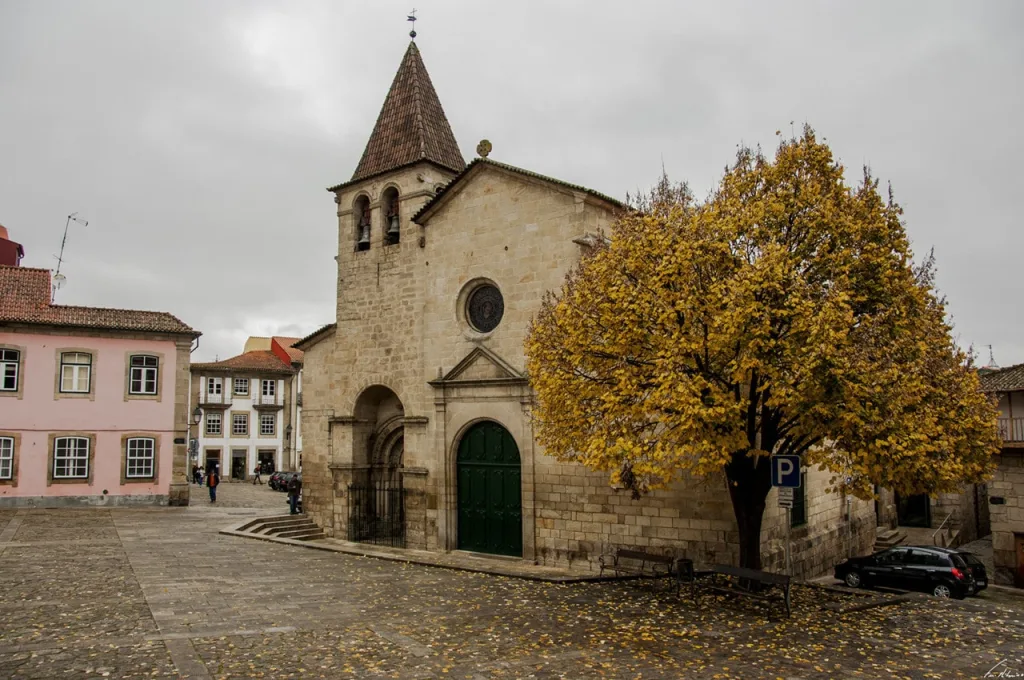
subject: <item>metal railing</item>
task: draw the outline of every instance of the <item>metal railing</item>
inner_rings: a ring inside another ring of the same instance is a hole
[[[1024,441],[1024,418],[1020,417],[1015,417],[1011,418],[998,418],[998,425],[999,434],[1003,441],[1012,442],[1020,442]]]
[[[369,483],[349,485],[347,497],[349,518],[348,525],[348,540],[358,542],[395,547],[405,547],[404,492],[401,481],[377,480]]]
[[[938,528],[933,532],[932,539],[934,545],[941,547],[947,547],[949,532],[942,538],[938,538],[939,534],[951,518],[953,513],[949,512]]]
[[[277,406],[281,405],[281,401],[278,395],[269,395],[260,393],[254,396],[254,404],[262,406]]]
[[[226,404],[231,403],[231,399],[230,395],[221,393],[212,393],[206,392],[203,399],[203,403],[212,404]]]

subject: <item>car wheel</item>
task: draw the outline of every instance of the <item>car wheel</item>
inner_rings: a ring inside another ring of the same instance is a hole
[[[862,587],[863,583],[862,579],[859,573],[854,571],[849,571],[846,575],[844,579],[845,584],[852,588],[858,588]]]
[[[940,583],[935,585],[932,590],[932,594],[936,597],[943,598],[950,598],[953,594],[951,589],[948,585]]]

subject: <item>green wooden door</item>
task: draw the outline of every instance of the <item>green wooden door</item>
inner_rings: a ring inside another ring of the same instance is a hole
[[[463,550],[501,555],[522,556],[521,470],[519,453],[513,438],[502,426],[492,422],[481,422],[471,427],[464,435],[459,446],[457,461],[458,505],[458,549]]]

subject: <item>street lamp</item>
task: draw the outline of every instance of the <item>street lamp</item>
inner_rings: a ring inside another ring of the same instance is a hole
[[[293,428],[291,424],[288,424],[285,429],[285,448],[289,465],[293,470],[297,469],[291,457],[291,439]]]
[[[191,426],[194,424],[198,427],[202,420],[203,410],[197,405],[192,414],[191,421],[187,422],[187,442],[188,460],[198,460],[198,445],[194,446],[193,440],[191,436]],[[190,471],[186,462],[186,476],[190,484],[195,481],[190,473]]]

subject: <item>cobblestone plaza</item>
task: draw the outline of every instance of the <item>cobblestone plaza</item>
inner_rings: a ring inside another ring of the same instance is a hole
[[[896,605],[841,615],[827,606],[842,594],[798,586],[792,619],[772,619],[755,606],[702,598],[699,606],[666,592],[623,582],[553,584],[405,564],[221,535],[217,530],[248,517],[284,511],[285,495],[244,484],[223,484],[215,506],[193,485],[193,507],[152,509],[8,510],[0,512],[0,677],[9,678],[367,678],[789,678],[982,677],[995,665],[1024,674],[1024,600],[994,593],[961,602],[916,597]]]

